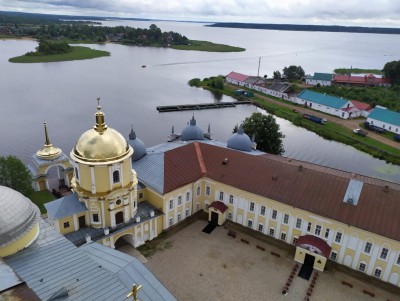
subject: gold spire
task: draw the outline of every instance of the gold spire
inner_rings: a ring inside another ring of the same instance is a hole
[[[96,119],[96,123],[94,128],[97,132],[101,134],[105,131],[107,130],[107,126],[104,121],[104,114],[101,110],[100,102],[100,98],[97,98],[98,105],[97,107],[97,111],[95,114]]]
[[[47,124],[48,123],[44,122],[45,139],[45,143],[43,148],[36,153],[39,158],[45,160],[53,160],[57,158],[61,155],[61,149],[57,148],[58,147],[53,147],[51,143],[48,135]]]
[[[132,290],[127,296],[127,298],[133,297],[133,301],[138,301],[137,296],[138,292],[142,287],[142,285],[137,286],[137,284],[133,284]]]

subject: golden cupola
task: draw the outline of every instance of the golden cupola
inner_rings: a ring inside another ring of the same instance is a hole
[[[54,147],[50,142],[48,135],[47,125],[45,121],[44,123],[45,137],[45,143],[43,148],[39,150],[36,154],[40,159],[45,160],[54,160],[61,156],[62,152],[60,148]]]
[[[117,131],[107,126],[104,119],[104,114],[101,110],[100,99],[98,99],[97,111],[95,114],[96,123],[94,127],[81,135],[70,155],[73,160],[77,162],[96,164],[97,163],[117,161],[133,154],[133,150],[129,145],[124,137]]]

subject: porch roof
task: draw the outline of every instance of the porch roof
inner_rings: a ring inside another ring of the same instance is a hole
[[[312,251],[316,253],[319,253],[328,259],[330,254],[331,248],[327,243],[327,242],[320,238],[312,235],[305,235],[300,237],[299,238],[296,243],[296,246],[302,247],[308,249],[306,250]]]

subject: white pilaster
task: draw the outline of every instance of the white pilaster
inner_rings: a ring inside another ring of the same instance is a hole
[[[388,281],[390,273],[392,269],[394,263],[396,259],[396,252],[390,251],[388,252],[390,252],[390,256],[389,256],[387,264],[383,274],[382,280],[384,281]]]
[[[282,222],[283,214],[279,212],[277,212],[276,227],[275,235],[274,237],[278,239],[280,238],[280,227]]]
[[[359,238],[356,250],[353,261],[352,268],[356,270],[358,269],[358,264],[361,252],[362,252],[364,244],[364,241],[360,239]]]
[[[264,234],[268,235],[269,231],[269,222],[270,220],[271,210],[270,208],[266,208],[265,217],[264,232],[263,230]]]
[[[347,244],[349,239],[349,236],[343,233],[342,236],[340,252],[338,259],[338,262],[341,263],[342,263],[344,258],[345,252],[347,248]]]
[[[76,231],[79,229],[78,220],[76,214],[73,214],[74,228],[75,232]]]
[[[116,225],[115,215],[114,211],[110,211],[110,217],[111,223],[111,227],[115,227]]]
[[[292,241],[292,237],[293,229],[295,221],[295,217],[289,216],[289,227],[287,235],[287,240],[290,244]]]
[[[112,166],[108,166],[109,172],[109,190],[112,191],[113,185],[113,176],[112,174],[113,170]]]
[[[242,224],[247,227],[247,214],[248,206],[248,202],[247,200],[243,200],[244,202],[244,210]]]
[[[367,274],[371,275],[373,273],[377,257],[378,258],[380,247],[379,245],[373,245],[373,248],[371,253],[371,257],[368,265]]]
[[[94,170],[94,166],[90,166],[91,178],[91,186],[92,194],[95,194],[96,192],[95,176]]]
[[[259,206],[256,202],[254,208],[254,216],[253,229],[258,230],[258,218],[259,210]]]
[[[238,199],[234,197],[233,204],[233,221],[236,222],[237,220],[237,213]]]
[[[131,217],[129,214],[129,206],[124,206],[124,222],[127,222]]]
[[[158,218],[153,219],[155,220],[155,226],[154,237],[157,237],[158,235],[157,230],[158,232],[157,224],[157,220]]]
[[[101,207],[102,223],[103,229],[106,225],[105,224],[105,215],[104,206],[104,202],[102,199],[100,202]]]

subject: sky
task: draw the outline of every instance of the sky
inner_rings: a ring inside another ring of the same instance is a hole
[[[400,27],[400,4],[397,0],[271,0],[0,0],[0,11],[15,11],[37,13],[74,15],[140,18],[193,21],[263,23],[294,24],[338,25],[353,26]]]

